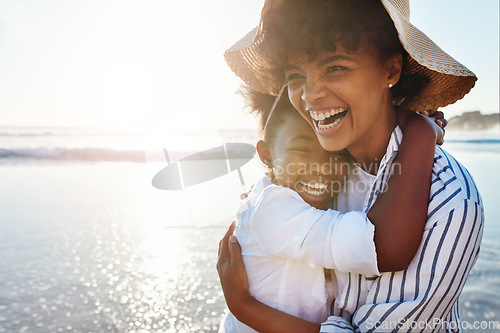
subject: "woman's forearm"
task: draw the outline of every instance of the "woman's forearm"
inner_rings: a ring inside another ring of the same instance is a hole
[[[235,227],[235,223],[233,222],[220,242],[219,247],[217,265],[217,269],[228,308],[237,319],[260,332],[319,332],[320,325],[297,318],[270,307],[258,301],[249,294],[248,283],[244,266],[241,254],[241,248],[233,234]]]
[[[313,332],[315,333],[320,331],[320,325],[293,316],[275,309],[260,302],[248,294],[247,299],[235,301],[230,309],[234,316],[240,321],[258,331],[263,333],[298,332]]]

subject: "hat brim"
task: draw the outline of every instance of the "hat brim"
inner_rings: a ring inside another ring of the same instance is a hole
[[[405,107],[412,110],[431,110],[451,104],[464,97],[474,86],[477,79],[475,74],[441,49],[425,34],[409,22],[409,8],[400,5],[401,0],[381,0],[395,25],[400,41],[408,54],[407,65],[405,69],[406,73],[411,74],[423,75],[428,79],[428,83],[418,94],[413,96],[405,103]],[[285,81],[284,75],[277,73],[278,69],[272,68],[263,61],[258,51],[258,47],[265,39],[261,26],[256,27],[225,52],[224,56],[226,61],[234,73],[253,89],[269,94],[276,95]],[[264,6],[263,13],[272,1],[267,0]]]
[[[476,75],[466,67],[449,55],[438,46],[425,34],[409,22],[409,8],[406,8],[407,12],[399,5],[401,1],[395,0],[382,0],[382,3],[389,14],[396,28],[400,41],[407,52],[409,56],[406,71],[412,74],[414,73],[427,77],[429,81],[427,85],[416,95],[412,97],[406,107],[413,110],[423,110],[436,109],[454,103],[465,96],[474,86],[477,79]]]

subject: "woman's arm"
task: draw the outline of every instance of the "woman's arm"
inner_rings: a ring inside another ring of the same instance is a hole
[[[241,254],[241,249],[234,235],[235,221],[230,226],[224,237],[219,243],[219,248],[217,265],[217,269],[227,304],[233,315],[240,321],[258,331],[263,333],[286,332],[291,332],[316,333],[320,331],[320,325],[293,316],[266,305],[258,301],[249,294],[247,278]],[[324,324],[329,332],[333,329],[336,332],[355,332],[350,325],[344,318],[330,316],[328,322]]]
[[[226,234],[219,244],[219,251],[217,265],[217,269],[226,301],[228,307],[234,316],[240,321],[260,332],[319,332],[320,325],[293,316],[270,307],[258,301],[249,294],[247,277],[241,255],[241,249],[233,234],[235,226],[234,221]]]

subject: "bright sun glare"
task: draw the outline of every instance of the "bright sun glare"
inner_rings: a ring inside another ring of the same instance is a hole
[[[197,49],[202,41],[202,29],[199,17],[199,10],[184,2],[177,2],[175,12],[171,10],[168,2],[155,2],[154,6],[134,3],[129,5],[121,14],[114,17],[116,27],[108,38],[114,42],[102,50],[96,49],[95,63],[91,65],[89,75],[97,88],[92,92],[95,99],[93,109],[98,109],[102,121],[111,125],[142,127],[149,125],[157,118],[177,122],[175,112],[184,108],[183,102],[190,98],[188,87],[192,85],[191,81],[194,77],[203,75]],[[92,82],[87,82],[88,89]]]
[[[216,41],[223,29],[209,4],[199,1],[151,1],[104,1],[94,2],[78,1],[62,4],[48,1],[29,4],[18,2],[2,4],[3,11],[11,15],[0,15],[2,26],[1,45],[6,51],[0,58],[3,63],[11,63],[0,68],[3,77],[8,79],[1,86],[0,106],[4,109],[13,111],[9,125],[122,127],[135,129],[162,128],[193,128],[221,125],[227,117],[214,117],[222,112],[241,113],[241,106],[216,108],[214,100],[223,104],[235,99],[232,93],[235,89],[220,72],[228,71],[222,56],[225,46]]]
[[[242,97],[232,94],[242,82],[230,71],[223,58],[224,51],[257,24],[263,1],[238,1],[224,0],[213,2],[198,0],[171,1],[157,0],[114,0],[92,1],[78,0],[62,2],[55,0],[33,1],[14,1],[0,0],[0,75],[0,109],[4,110],[3,125],[32,126],[124,127],[134,129],[166,130],[184,128],[255,128],[253,117],[244,116]],[[498,111],[498,2],[487,0],[471,6],[465,2],[458,4],[449,0],[433,3],[429,0],[412,1],[412,20],[441,46],[476,72],[479,78],[477,85],[464,99],[445,109],[449,117],[457,113],[479,109],[486,114]],[[483,17],[472,25],[462,25],[469,17]],[[444,18],[441,14],[442,8],[454,11]]]

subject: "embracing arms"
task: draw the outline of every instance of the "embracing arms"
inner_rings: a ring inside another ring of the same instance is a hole
[[[368,213],[369,220],[375,225],[375,235],[374,239],[378,257],[380,271],[398,270],[403,269],[409,264],[420,243],[425,223],[432,165],[436,142],[443,140],[437,136],[438,131],[432,128],[423,117],[412,115],[412,125],[407,128],[399,121],[406,133],[399,153],[398,161],[401,165],[400,174],[393,174],[388,184],[390,190],[383,193]],[[220,242],[219,258],[217,267],[228,307],[235,316],[241,321],[261,332],[280,332],[284,331],[297,332],[319,332],[320,325],[302,320],[274,309],[259,302],[249,295],[247,282],[239,246],[235,240],[228,245],[228,240],[234,228],[229,230],[225,238]],[[408,188],[415,189],[411,194]],[[420,197],[415,202],[415,195]]]

